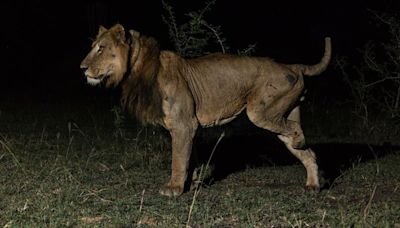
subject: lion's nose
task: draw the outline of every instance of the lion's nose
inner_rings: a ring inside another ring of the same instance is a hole
[[[86,70],[88,69],[88,65],[86,63],[82,62],[80,65],[80,68],[85,71]]]

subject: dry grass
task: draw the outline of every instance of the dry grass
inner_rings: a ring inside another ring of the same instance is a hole
[[[353,159],[349,166],[342,166],[331,185],[317,194],[310,194],[303,189],[305,174],[303,167],[293,160],[285,165],[281,165],[273,156],[260,163],[248,163],[242,168],[234,168],[208,186],[203,186],[200,191],[186,193],[178,198],[169,199],[158,194],[158,187],[167,180],[169,172],[169,149],[168,138],[157,129],[151,128],[116,129],[113,125],[113,114],[107,107],[101,112],[96,108],[96,114],[90,109],[84,109],[77,107],[75,111],[68,112],[59,108],[51,112],[34,110],[38,107],[29,108],[35,115],[18,111],[17,107],[3,108],[0,123],[0,226],[6,227],[69,226],[155,226],[165,227],[178,226],[241,226],[263,227],[267,226],[290,227],[338,227],[395,227],[400,225],[400,174],[399,170],[400,154],[394,151],[371,159]],[[225,157],[224,163],[218,163],[229,139],[224,137],[214,160],[218,165],[237,166]],[[209,140],[213,146],[216,142],[217,138]],[[258,156],[248,152],[250,156]],[[254,160],[266,159],[258,157]]]

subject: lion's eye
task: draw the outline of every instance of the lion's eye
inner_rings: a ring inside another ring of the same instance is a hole
[[[104,50],[104,46],[103,45],[99,45],[98,48],[97,52],[100,53]]]

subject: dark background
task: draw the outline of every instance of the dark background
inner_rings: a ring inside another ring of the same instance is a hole
[[[94,1],[84,2],[31,0],[33,1],[1,1],[0,6],[1,23],[0,50],[2,69],[0,85],[0,100],[51,101],[78,101],[86,102],[96,96],[102,97],[105,89],[91,88],[86,85],[83,75],[79,68],[80,62],[90,49],[91,38],[95,37],[99,24],[109,27],[116,23],[121,23],[128,29],[134,29],[146,35],[154,36],[160,43],[162,49],[174,49],[168,35],[168,30],[161,17],[165,13],[160,0],[132,1]],[[249,0],[243,1],[218,0],[206,17],[207,21],[214,25],[220,25],[224,36],[233,53],[240,49],[244,49],[250,44],[256,44],[256,56],[270,56],[281,62],[316,63],[323,54],[323,38],[331,35],[333,43],[333,56],[347,56],[356,60],[359,55],[359,50],[368,40],[379,39],[380,33],[371,17],[369,10],[384,12],[395,12],[399,10],[396,1],[332,1],[280,1],[272,3],[264,1]],[[168,1],[174,8],[179,24],[187,20],[185,13],[200,9],[206,4],[202,1]],[[323,90],[341,87],[341,77],[332,73],[319,85]]]

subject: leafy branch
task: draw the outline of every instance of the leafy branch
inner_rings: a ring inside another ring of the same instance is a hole
[[[207,22],[205,18],[206,13],[210,11],[212,6],[217,2],[213,0],[206,3],[205,7],[197,11],[187,13],[186,16],[190,18],[185,22],[181,24],[178,24],[173,7],[165,1],[162,1],[163,6],[167,14],[162,16],[163,21],[168,27],[168,31],[172,41],[178,54],[184,57],[198,57],[209,53],[210,44],[215,43],[219,46],[221,52],[225,53],[228,48],[226,44],[226,40],[223,36],[220,26],[215,26]]]

